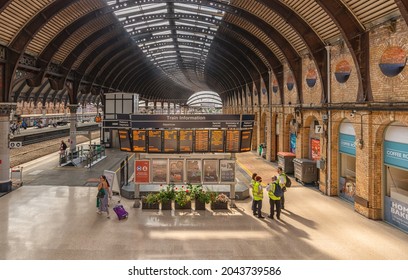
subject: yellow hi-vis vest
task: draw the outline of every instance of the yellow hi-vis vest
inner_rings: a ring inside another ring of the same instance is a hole
[[[280,184],[276,181],[270,183],[270,187],[268,193],[269,198],[273,200],[281,200],[281,197],[276,197],[274,194],[276,186],[276,184]]]
[[[263,198],[263,191],[262,191],[259,193],[257,192],[261,189],[262,190],[262,185],[261,187],[260,182],[255,182],[253,189],[253,199],[256,201],[262,200]]]

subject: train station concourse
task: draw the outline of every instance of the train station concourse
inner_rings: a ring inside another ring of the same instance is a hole
[[[245,261],[257,266],[256,261],[319,261],[393,260],[387,265],[401,265],[408,259],[408,71],[408,0],[267,0],[28,0],[0,1],[0,260],[139,260],[204,260]],[[376,278],[372,268],[364,277]],[[0,276],[6,266],[0,261]]]

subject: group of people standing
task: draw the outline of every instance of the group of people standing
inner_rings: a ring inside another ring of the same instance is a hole
[[[286,185],[288,180],[287,176],[283,171],[281,167],[277,168],[278,175],[271,176],[272,181],[265,188],[268,194],[270,206],[270,213],[268,216],[269,218],[274,219],[275,209],[276,207],[276,217],[280,220],[281,209],[284,209],[285,199],[284,194],[286,191]],[[262,204],[264,192],[264,188],[262,185],[262,177],[257,174],[258,173],[253,173],[251,181],[251,185],[253,196],[252,210],[254,215],[261,219],[266,218],[262,214]]]

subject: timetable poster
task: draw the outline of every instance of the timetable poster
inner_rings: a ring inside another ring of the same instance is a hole
[[[240,141],[240,131],[238,130],[227,130],[226,133],[226,143],[225,152],[236,153],[240,152],[240,145],[239,147]]]
[[[193,130],[180,130],[179,139],[179,152],[183,152],[192,153],[193,151]]]
[[[186,166],[187,182],[192,183],[201,183],[202,177],[202,164],[201,160],[197,160],[186,160]]]
[[[167,165],[168,161],[165,159],[166,160],[158,159],[153,159],[151,162],[151,164],[152,182],[157,183],[167,183]]]
[[[195,130],[195,152],[209,152],[209,130]]]
[[[220,181],[226,183],[235,183],[235,161],[233,160],[220,160]]]
[[[170,173],[170,177],[169,179],[170,183],[179,183],[184,182],[184,160],[171,160],[169,161]]]
[[[252,130],[243,130],[245,131],[241,131],[241,132],[240,151],[243,152],[251,151],[251,146]]]
[[[203,181],[208,183],[213,182],[218,182],[218,175],[219,171],[218,160],[204,160],[203,168],[203,172],[204,176]]]
[[[145,152],[147,151],[146,146],[146,131],[144,130],[134,130],[132,131],[133,145],[133,152]]]
[[[224,131],[222,130],[211,130],[210,133],[210,152],[221,153],[225,152],[224,151]]]
[[[175,130],[165,130],[163,133],[163,151],[166,153],[176,153],[177,151],[177,131]]]
[[[131,150],[131,148],[130,135],[128,130],[119,130],[118,132],[119,136],[120,150],[122,151],[126,151],[130,152]]]
[[[149,130],[148,133],[149,138],[148,145],[148,152],[151,153],[161,153],[162,151],[162,131],[160,130]]]

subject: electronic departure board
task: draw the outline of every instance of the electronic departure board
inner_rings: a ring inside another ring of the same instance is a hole
[[[226,133],[226,139],[225,152],[235,153],[240,152],[240,130],[227,130]]]
[[[146,131],[144,130],[134,130],[132,131],[133,141],[133,152],[145,152],[147,151],[146,146]]]
[[[119,130],[118,132],[119,136],[120,150],[122,151],[126,151],[130,152],[131,150],[131,143],[130,139],[129,130]]]
[[[224,151],[224,131],[222,130],[210,130],[210,152],[216,152],[223,153]]]
[[[178,144],[177,131],[175,130],[165,130],[163,133],[163,151],[166,153],[175,153],[178,151],[177,148]]]
[[[194,141],[195,152],[209,152],[209,130],[195,130],[195,143]]]
[[[193,130],[180,130],[179,135],[179,152],[185,152],[192,153],[193,151]]]
[[[240,152],[244,152],[251,151],[251,144],[252,134],[252,130],[243,130],[242,132],[241,130],[240,148]]]
[[[160,130],[149,130],[148,133],[148,152],[151,153],[161,153],[162,151],[162,131]]]

